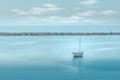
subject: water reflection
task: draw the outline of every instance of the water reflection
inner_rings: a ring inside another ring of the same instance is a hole
[[[73,66],[77,68],[78,70],[78,75],[76,80],[83,80],[83,76],[82,78],[83,74],[82,75],[83,71],[83,57],[74,57],[73,60]]]

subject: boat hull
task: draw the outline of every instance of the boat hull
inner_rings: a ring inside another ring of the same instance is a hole
[[[73,57],[83,57],[83,52],[73,52],[72,55],[73,53]]]

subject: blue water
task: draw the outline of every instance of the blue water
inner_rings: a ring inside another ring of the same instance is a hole
[[[78,48],[78,43],[79,37],[75,36],[59,36],[55,37],[55,36],[52,37],[46,36],[42,37],[0,37],[0,80],[111,80],[116,79],[114,80],[119,80],[120,78],[119,73],[120,75],[120,36],[82,36],[82,50],[84,51],[84,55],[83,58],[76,58],[78,59],[73,58],[72,53],[72,52],[77,50]]]
[[[120,36],[81,36],[82,41],[81,46],[82,44],[82,48],[80,48],[84,51],[84,55],[83,58],[73,58],[72,52],[78,50],[79,37],[77,36],[55,36],[29,37],[16,37],[12,36],[14,37],[0,37],[0,80],[119,80],[120,78],[119,73],[120,75]],[[26,28],[14,28],[6,29],[9,27],[4,27],[0,29],[2,30],[0,31],[23,31],[32,31],[32,27],[31,30],[25,27]],[[92,29],[87,30],[87,28],[86,27],[85,31],[92,31]],[[72,29],[68,30],[69,29],[65,29],[65,31],[72,31]],[[117,31],[117,27],[113,29],[113,31]],[[45,31],[49,31],[49,28],[44,29]],[[81,30],[81,28],[74,29],[77,29],[73,31]],[[55,31],[53,30],[55,29],[50,29],[50,31]],[[58,30],[60,29],[64,31],[64,29],[60,28]],[[102,31],[107,31],[107,28],[104,30]],[[58,29],[56,28],[55,28],[56,31]],[[35,30],[33,27],[33,31]]]

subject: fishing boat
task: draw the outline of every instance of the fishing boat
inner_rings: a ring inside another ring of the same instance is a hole
[[[83,51],[81,51],[81,37],[79,40],[79,50],[75,52],[72,52],[74,58],[75,57],[83,57]]]

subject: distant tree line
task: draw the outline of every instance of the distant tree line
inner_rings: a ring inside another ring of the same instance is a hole
[[[0,36],[79,36],[84,35],[82,36],[93,35],[120,35],[120,32],[0,32]]]

